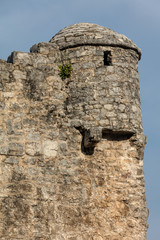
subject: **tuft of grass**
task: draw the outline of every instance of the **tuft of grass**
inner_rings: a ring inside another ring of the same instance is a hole
[[[64,63],[58,66],[59,70],[59,75],[63,81],[64,80],[67,78],[70,78],[71,77],[72,69],[73,71],[71,63],[67,63],[69,62],[65,63]]]

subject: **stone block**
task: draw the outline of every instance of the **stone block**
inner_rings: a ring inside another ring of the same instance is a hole
[[[5,161],[3,162],[10,164],[18,164],[20,159],[20,158],[13,156],[11,157],[6,157]]]
[[[33,156],[37,156],[41,154],[42,153],[41,149],[41,145],[40,142],[27,142],[25,146],[25,150],[27,155]]]
[[[57,155],[58,147],[58,143],[57,141],[47,140],[43,140],[42,144],[43,152],[44,156],[49,157],[56,157]]]
[[[17,79],[25,80],[26,78],[26,72],[25,72],[18,70],[14,70],[13,73],[14,78]]]
[[[24,144],[20,143],[9,143],[8,146],[7,156],[8,155],[22,156],[24,153]]]

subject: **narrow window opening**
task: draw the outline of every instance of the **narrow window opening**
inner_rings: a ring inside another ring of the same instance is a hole
[[[112,58],[111,51],[105,51],[104,54],[104,65],[107,66],[111,66],[112,64]]]
[[[113,141],[118,141],[129,140],[134,134],[133,132],[121,131],[115,131],[103,130],[102,133],[102,139],[105,139]]]

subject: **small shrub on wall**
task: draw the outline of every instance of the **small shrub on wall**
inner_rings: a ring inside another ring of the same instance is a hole
[[[58,66],[59,70],[59,75],[63,81],[64,80],[67,78],[70,78],[72,71],[72,67],[71,63],[67,62],[62,64],[61,64]]]

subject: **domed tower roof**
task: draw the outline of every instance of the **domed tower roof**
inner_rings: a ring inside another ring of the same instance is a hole
[[[135,50],[139,55],[139,59],[141,56],[141,50],[129,39],[125,36],[114,31],[108,28],[100,26],[96,24],[86,23],[77,23],[79,24],[74,24],[67,27],[58,32],[50,41],[52,43],[56,43],[59,47],[60,49],[64,49],[72,47],[80,46],[85,45],[94,45],[109,46],[127,48]]]

